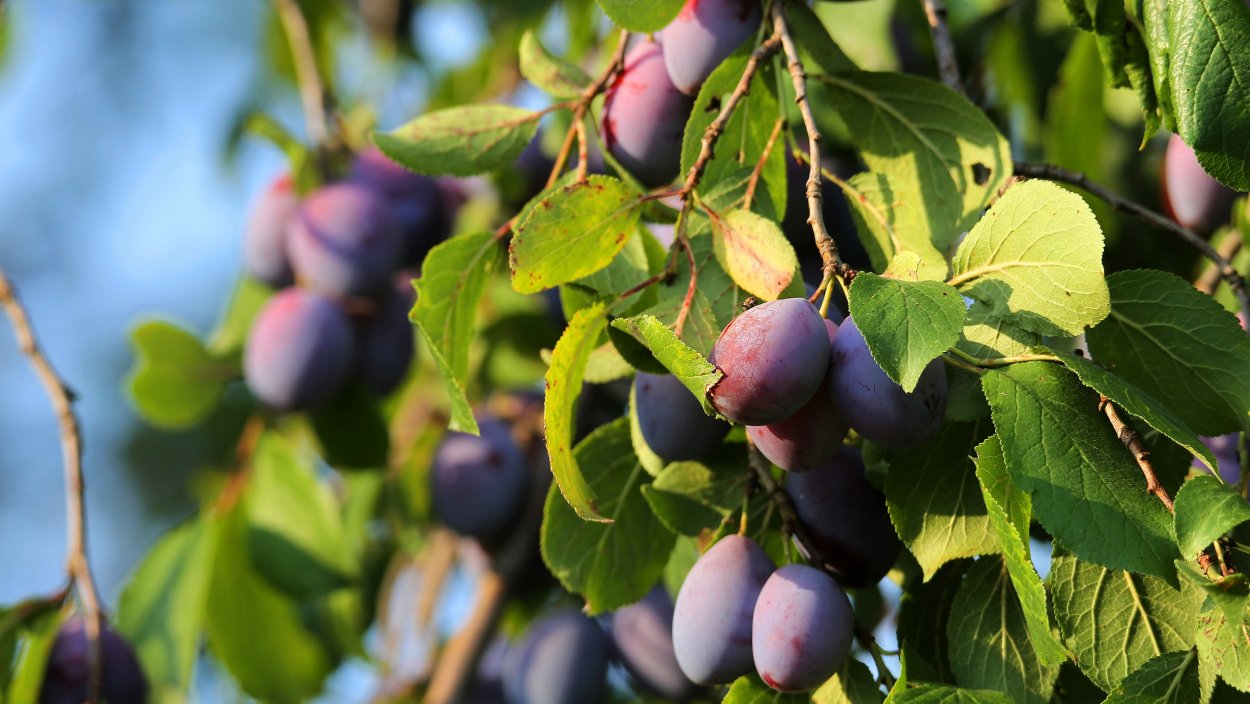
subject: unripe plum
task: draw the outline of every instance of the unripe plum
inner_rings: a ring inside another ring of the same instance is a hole
[[[666,69],[673,84],[686,95],[695,96],[703,83],[716,67],[759,28],[762,15],[758,0],[688,0],[676,18],[661,31],[660,40],[665,48],[664,56]]]
[[[1164,211],[1184,227],[1201,232],[1208,232],[1228,221],[1232,204],[1238,194],[1208,175],[1199,163],[1193,150],[1176,134],[1170,137],[1166,148],[1162,171],[1161,188]]]
[[[267,405],[280,410],[305,410],[317,407],[331,400],[342,388],[352,369],[355,346],[353,331],[349,318],[335,303],[316,293],[291,287],[276,294],[259,313],[251,328],[244,355],[245,379],[253,394]]]
[[[357,376],[364,384],[379,395],[386,395],[393,391],[405,377],[415,353],[414,328],[408,317],[413,300],[410,286],[402,283],[382,298],[373,314],[358,326],[357,355]]]
[[[845,422],[834,407],[829,393],[822,384],[822,389],[817,392],[806,405],[788,417],[767,425],[746,427],[748,436],[764,456],[781,468],[794,472],[805,472],[827,463],[835,454],[841,446],[847,430]],[[838,325],[830,320],[824,320],[831,344],[837,333]]]
[[[712,404],[726,418],[745,425],[764,425],[784,419],[802,408],[821,387],[830,361],[828,332],[816,307],[803,298],[788,298],[761,304],[739,315],[722,331],[709,358],[725,375],[708,391]]]
[[[668,700],[686,701],[695,695],[698,687],[685,676],[677,662],[672,641],[673,600],[662,587],[657,586],[640,601],[617,610],[612,617],[612,636],[617,652],[626,668],[646,689]]]
[[[371,188],[388,202],[402,234],[403,241],[401,263],[405,266],[418,266],[430,249],[448,236],[452,227],[453,209],[446,194],[437,179],[410,171],[388,158],[376,148],[369,148],[358,155],[352,166],[350,181]]]
[[[698,460],[721,444],[731,427],[728,423],[707,415],[696,398],[677,378],[669,374],[660,375],[638,372],[634,379],[636,410],[641,432],[648,446],[658,455],[668,461]]]
[[[76,616],[65,622],[58,632],[48,659],[39,697],[40,704],[80,704],[87,700],[89,679],[88,648],[84,618]],[[99,636],[101,675],[100,688],[101,700],[109,704],[144,704],[147,700],[148,682],[134,651],[126,640],[102,623]]]
[[[924,369],[914,390],[908,394],[885,373],[873,358],[853,318],[848,317],[841,326],[832,346],[830,373],[830,391],[834,405],[849,426],[870,441],[888,448],[910,448],[920,446],[936,435],[941,426],[947,403],[947,379],[944,364],[941,359],[935,359]]]
[[[504,690],[507,704],[594,704],[602,699],[606,689],[606,677],[610,650],[607,637],[597,624],[582,614],[572,611],[565,611],[551,615],[532,625],[520,643],[510,648],[505,658],[503,669]]]
[[[858,450],[845,447],[838,450],[830,461],[812,471],[788,477],[785,488],[810,539],[844,585],[854,588],[866,587],[877,583],[893,566],[901,549],[901,545],[890,520],[884,497],[867,480],[864,466]]]
[[[457,432],[448,432],[435,454],[431,475],[433,508],[440,520],[459,534],[479,538],[491,538],[506,527],[524,502],[527,473],[524,457],[505,426],[493,418],[479,416],[478,421],[480,436]]]
[[[848,597],[832,578],[817,569],[799,564],[789,564],[774,572],[761,591],[753,613],[752,637],[755,667],[764,682],[773,688],[785,691],[807,690],[819,686],[837,672],[850,651],[854,628],[854,616]]]
[[[676,600],[673,617],[673,647],[680,669],[692,681],[701,684],[724,684],[749,673],[753,667],[752,650],[752,615],[758,595],[774,569],[774,565],[762,548],[751,539],[740,535],[730,535],[720,540],[698,559],[687,575]]]
[[[626,55],[623,69],[606,91],[602,119],[602,131],[606,146],[612,156],[645,186],[654,187],[670,182],[679,172],[683,134],[694,100],[674,87],[665,68],[662,49],[658,43],[648,41],[638,45]]]
[[[290,174],[284,174],[275,180],[252,207],[246,226],[244,242],[244,268],[247,274],[274,287],[284,287],[293,283],[294,277],[288,255],[288,235],[290,223],[298,208],[299,202]]]
[[[342,297],[373,293],[384,287],[400,264],[402,241],[397,221],[387,201],[371,189],[348,183],[323,186],[306,197],[292,222],[289,241],[291,260],[298,279],[326,295]]]

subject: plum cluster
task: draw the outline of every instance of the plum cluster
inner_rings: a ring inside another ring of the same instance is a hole
[[[372,149],[357,156],[347,179],[323,186],[300,198],[289,175],[278,178],[256,203],[247,224],[244,246],[244,268],[250,276],[280,290],[256,316],[244,355],[244,372],[250,390],[265,404],[283,411],[315,409],[330,402],[353,380],[382,396],[394,390],[404,377],[415,352],[413,332],[406,315],[413,302],[408,279],[430,249],[449,234],[456,196],[445,183],[407,171]]]
[[[671,181],[679,172],[683,133],[699,88],[716,67],[759,28],[762,15],[758,0],[687,0],[678,16],[652,40],[645,41],[632,48],[625,57],[623,69],[606,91],[602,120],[602,133],[609,153],[645,186],[656,187]]]
[[[49,654],[39,696],[39,704],[80,704],[87,701],[90,675],[85,619],[75,616],[66,621],[58,631]],[[99,636],[100,658],[100,700],[109,704],[144,704],[148,699],[148,682],[134,651],[128,642],[102,622]]]

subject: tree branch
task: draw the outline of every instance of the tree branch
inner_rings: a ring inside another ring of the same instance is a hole
[[[1195,248],[1216,267],[1220,276],[1230,287],[1244,314],[1250,319],[1250,298],[1247,294],[1245,280],[1233,267],[1228,260],[1212,247],[1210,243],[1192,231],[1164,216],[1134,202],[1121,197],[1104,187],[1091,181],[1083,174],[1048,164],[1031,164],[1017,162],[1014,170],[1016,175],[1057,181],[1076,186],[1107,202],[1115,210],[1127,213],[1157,228],[1174,234]]]
[[[947,10],[942,0],[922,0],[931,35],[940,76],[943,83],[961,95],[966,95],[961,80],[954,44],[947,23]]]
[[[318,71],[310,34],[306,20],[295,0],[272,0],[289,44],[304,112],[309,138],[317,146],[323,145],[329,137],[326,115],[328,110],[327,94]]]
[[[617,46],[609,63],[592,84],[585,89],[573,107],[572,119],[550,174],[545,189],[554,186],[564,168],[571,150],[574,139],[578,140],[579,157],[578,180],[584,180],[587,167],[589,144],[583,120],[596,96],[604,90],[610,82],[623,68],[624,58],[628,44],[629,31],[620,30]]]
[[[73,408],[74,393],[59,376],[39,346],[26,311],[6,275],[0,269],[0,300],[12,324],[21,353],[29,359],[52,404],[59,426],[66,486],[67,551],[67,572],[83,611],[88,647],[88,665],[89,673],[88,702],[98,701],[101,677],[100,634],[100,600],[92,575],[86,551],[84,484],[82,465],[82,442],[79,422]]]
[[[1100,395],[1099,402],[1099,408],[1107,417],[1121,442],[1128,448],[1136,460],[1146,480],[1147,490],[1155,495],[1171,513],[1175,513],[1173,501],[1166,489],[1161,484],[1149,458],[1150,454],[1144,447],[1136,431],[1123,422],[1114,406],[1105,395]]]
[[[1213,262],[1208,262],[1202,273],[1194,283],[1195,288],[1209,295],[1213,295],[1221,279],[1219,268]],[[1238,231],[1230,234],[1224,238],[1217,250],[1221,257],[1230,262],[1236,256],[1243,246],[1242,234]]]

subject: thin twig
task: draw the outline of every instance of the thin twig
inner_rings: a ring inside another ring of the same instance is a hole
[[[578,180],[584,180],[588,157],[588,139],[583,121],[595,97],[602,92],[623,68],[624,58],[628,44],[629,31],[621,30],[616,48],[608,64],[596,80],[583,91],[574,104],[571,122],[546,184],[546,189],[554,186],[567,161],[575,137],[579,142],[579,153]]]
[[[684,325],[693,302],[693,298],[697,287],[698,272],[692,249],[683,232],[678,232],[677,237],[678,243],[685,253],[690,272],[690,278],[685,296],[674,326],[674,332],[678,339],[682,336]]]
[[[922,0],[929,26],[940,76],[944,84],[961,95],[965,94],[962,84],[954,44],[947,23],[947,10],[942,0]]]
[[[955,347],[951,347],[950,353],[975,366],[985,368],[991,368],[1026,362],[1039,361],[1058,363],[1062,363],[1062,359],[1055,355],[1049,354],[1023,354],[992,358],[981,358],[973,356]]]
[[[743,200],[743,208],[749,210],[752,206],[755,194],[762,175],[763,169],[778,139],[785,124],[785,118],[779,117],[776,121],[764,149],[751,174]]]
[[[1130,214],[1151,225],[1176,235],[1195,248],[1217,267],[1220,277],[1226,282],[1237,299],[1244,314],[1250,319],[1250,297],[1247,293],[1245,281],[1229,262],[1204,239],[1192,231],[1164,216],[1134,202],[1121,197],[1104,187],[1089,180],[1084,174],[1048,164],[1017,163],[1014,169],[1016,175],[1057,181],[1076,186],[1107,202],[1113,209]]]
[[[100,634],[100,601],[91,571],[86,549],[85,485],[82,468],[82,442],[79,422],[73,408],[75,394],[59,376],[39,346],[26,311],[6,275],[0,269],[0,300],[12,324],[21,353],[28,358],[52,404],[59,427],[66,486],[67,551],[67,571],[82,608],[88,645],[88,702],[98,701],[101,677]]]
[[[1209,295],[1214,293],[1221,279],[1218,267],[1209,261],[1202,273],[1194,283],[1195,288]],[[1221,257],[1230,262],[1242,248],[1243,240],[1240,231],[1235,231],[1226,236],[1217,250]]]
[[[1173,501],[1166,489],[1161,484],[1149,458],[1150,454],[1144,447],[1137,433],[1120,418],[1113,403],[1104,395],[1100,395],[1099,408],[1107,417],[1121,442],[1128,448],[1136,460],[1147,482],[1147,490],[1158,498],[1170,512],[1174,513],[1174,506]]]
[[[325,144],[329,136],[326,117],[328,110],[327,93],[318,71],[310,33],[304,16],[295,0],[272,0],[290,48],[310,140],[317,145]]]

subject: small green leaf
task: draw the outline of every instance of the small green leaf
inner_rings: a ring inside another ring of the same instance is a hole
[[[1111,312],[1107,319],[1087,332],[1087,341],[1094,360],[1156,399],[1166,399],[1169,408],[1194,431],[1208,436],[1250,428],[1250,340],[1233,315],[1182,278],[1159,271],[1138,270],[1113,273],[1107,279],[1111,293]]]
[[[929,581],[910,584],[900,598],[897,635],[900,648],[900,656],[914,676],[927,680],[954,683],[954,678],[948,659],[949,646],[947,636],[947,626],[955,596],[972,561],[960,560],[944,565]]]
[[[886,278],[865,271],[856,276],[851,288],[850,313],[855,320],[875,361],[906,392],[913,392],[922,373],[931,361],[955,345],[963,325],[966,308],[960,294],[949,285],[936,281],[908,281]]]
[[[574,451],[576,464],[584,468],[589,490],[600,499],[600,509],[609,517],[604,523],[586,523],[561,497],[555,485],[550,489],[545,503],[540,545],[544,562],[565,588],[580,595],[586,600],[588,613],[597,614],[632,603],[643,597],[660,578],[675,540],[675,535],[662,525],[652,513],[640,489],[651,479],[638,463],[631,449],[627,419],[621,418],[592,432]]]
[[[653,476],[658,476],[664,468],[665,461],[655,453],[647,444],[641,430],[641,425],[637,414],[636,391],[636,384],[631,384],[629,400],[629,414],[632,446],[639,461],[647,472]]]
[[[553,350],[551,365],[546,376],[546,393],[544,407],[544,419],[546,430],[546,443],[553,475],[559,490],[578,516],[587,521],[611,522],[601,512],[595,493],[586,480],[572,447],[575,418],[575,405],[582,388],[584,371],[595,342],[607,326],[603,304],[595,304],[576,313]]]
[[[1108,316],[1109,296],[1102,263],[1103,237],[1097,221],[1083,197],[1040,179],[1017,184],[1006,191],[969,233],[956,252],[952,262],[953,275],[949,282],[964,294],[989,306],[996,317],[1013,316],[1013,321],[1026,329],[1048,335],[1076,335]]]
[[[580,68],[554,55],[541,44],[532,30],[527,30],[521,38],[519,49],[519,66],[522,76],[540,89],[557,99],[568,99],[578,97],[590,84],[591,80]]]
[[[822,685],[812,694],[811,704],[879,704],[884,701],[884,696],[874,676],[865,664],[853,658],[848,657],[837,674]]]
[[[1014,323],[1012,318],[1006,318],[994,315],[990,306],[974,302],[968,309],[966,320],[957,347],[975,357],[988,359],[1025,354],[1032,352],[1041,345],[1041,336],[1036,333],[1025,330]]]
[[[1250,624],[1250,599],[1243,592],[1234,604],[1221,604],[1212,597],[1205,600],[1198,618],[1197,643],[1201,669],[1208,669],[1234,688],[1242,692],[1250,692]]]
[[[684,0],[597,0],[598,4],[607,16],[620,28],[639,33],[654,33],[665,27],[676,17],[684,4]]]
[[[1191,704],[1199,700],[1198,663],[1197,652],[1191,650],[1166,653],[1148,661],[1128,676],[1111,692],[1102,704]]]
[[[775,690],[765,685],[755,676],[743,676],[734,681],[720,704],[807,704],[811,701],[808,695],[804,693],[786,693]]]
[[[448,426],[451,430],[477,435],[480,431],[462,385],[457,380],[451,367],[423,325],[418,322],[416,326],[424,347],[429,353],[447,389],[451,406],[451,416]]]
[[[194,335],[172,324],[160,321],[149,321],[138,326],[132,333],[132,343],[135,349],[136,363],[129,379],[129,391],[137,409],[144,419],[156,426],[172,429],[188,428],[202,421],[217,405],[227,383],[240,375],[236,365],[214,357]]]
[[[536,134],[541,113],[518,107],[502,105],[469,105],[449,108],[425,114],[390,132],[375,132],[372,139],[384,154],[406,168],[429,175],[471,176],[499,169],[513,163]]]
[[[722,378],[723,374],[700,354],[686,345],[665,325],[651,315],[642,315],[631,318],[619,318],[612,321],[612,326],[628,333],[649,349],[658,361],[685,385],[698,400],[707,414],[720,417],[712,407],[707,395],[708,390]]]
[[[638,195],[620,180],[604,176],[591,176],[587,181],[547,192],[518,225],[510,246],[513,289],[522,293],[533,293],[590,275],[607,266],[625,246],[638,227],[641,209]]]
[[[681,337],[682,341],[695,351],[706,356],[710,352],[723,329],[731,322],[738,310],[737,306],[741,293],[737,285],[721,266],[714,255],[712,236],[693,237],[690,243],[697,279],[694,294],[690,301]],[[691,277],[690,267],[685,257],[679,257],[677,274],[672,281],[664,282],[657,286],[659,298],[657,304],[645,312],[669,326],[674,326],[685,304]]]
[[[791,2],[786,3],[785,9],[794,38],[799,47],[808,53],[823,72],[832,74],[856,70],[854,63],[833,40],[822,21],[805,2]]]
[[[763,300],[772,301],[789,286],[798,266],[798,261],[793,248],[776,223],[747,210],[735,210],[722,217],[712,211],[707,211],[712,221],[714,253],[724,269],[742,289]]]
[[[211,354],[218,357],[228,357],[237,355],[243,350],[253,322],[256,316],[273,295],[273,289],[266,285],[247,276],[241,276],[237,281],[225,310],[213,333],[209,337],[206,347]]]
[[[1002,692],[990,690],[981,690],[963,689],[949,686],[929,684],[918,684],[917,686],[904,689],[886,699],[887,704],[1015,704],[1015,701]]]
[[[1238,525],[1250,519],[1250,503],[1231,487],[1225,484],[1216,476],[1197,476],[1182,485],[1175,498],[1175,524],[1178,544],[1182,554],[1187,557],[1195,556],[1222,535]]]
[[[13,704],[38,701],[48,662],[57,633],[67,616],[62,610],[42,610],[22,621],[16,632],[17,638],[15,652],[7,654],[13,659],[4,661],[2,670],[8,675],[7,697],[5,701]]]
[[[643,493],[656,516],[673,532],[696,537],[704,528],[714,528],[741,506],[744,489],[751,476],[742,462],[728,462],[720,458],[704,463],[689,461],[669,463],[651,484],[643,487]]]
[[[946,257],[933,243],[932,223],[924,219],[924,210],[918,199],[901,197],[897,179],[880,172],[861,172],[848,179],[842,187],[854,221],[860,241],[869,255],[875,269],[884,270],[899,253],[910,252],[921,259],[922,264],[917,268],[918,279],[946,280],[949,268]]]

